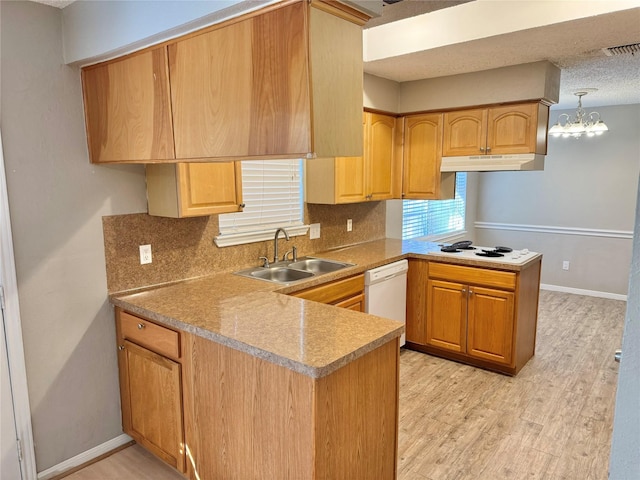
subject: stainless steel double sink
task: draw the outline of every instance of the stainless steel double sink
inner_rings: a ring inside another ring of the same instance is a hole
[[[354,266],[354,264],[325,259],[314,257],[303,257],[294,262],[293,261],[273,263],[267,267],[256,267],[236,272],[235,274],[252,278],[283,284],[288,284]]]

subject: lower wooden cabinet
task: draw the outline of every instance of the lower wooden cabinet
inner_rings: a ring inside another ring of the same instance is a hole
[[[399,338],[393,339],[321,378],[315,378],[216,342],[182,331],[176,331],[116,308],[116,320],[123,429],[141,445],[192,480],[239,478],[324,479],[349,478],[391,480],[396,479],[397,461],[399,377]],[[362,299],[352,294],[350,299],[340,300],[346,308],[354,308]],[[359,283],[356,276],[343,283],[335,281],[350,290]],[[327,295],[331,289],[318,289],[320,297]]]
[[[332,305],[357,311],[364,312],[364,275],[360,274],[355,276],[327,283],[290,294],[293,296]]]
[[[185,472],[183,409],[183,396],[182,369],[179,350],[179,333],[117,309],[116,317],[123,430],[135,440],[164,461],[181,472]]]
[[[514,293],[457,283],[429,280],[427,286],[427,300],[428,310],[426,327],[426,344],[446,350],[452,351],[495,362],[510,365],[512,357],[512,337],[514,322]]]
[[[314,378],[200,337],[191,336],[193,346],[192,411],[187,415],[198,421],[191,423],[188,439],[189,457],[200,479],[276,479],[280,480],[333,479],[361,479],[392,480],[396,478],[397,463],[399,346],[397,338],[371,351],[324,377]]]
[[[417,350],[495,370],[510,374],[516,374],[534,354],[536,333],[541,261],[534,262],[518,272],[503,271],[494,269],[456,265],[417,259],[409,261],[407,304],[407,346]]]

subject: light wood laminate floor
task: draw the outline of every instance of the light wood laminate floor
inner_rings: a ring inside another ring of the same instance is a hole
[[[618,367],[613,360],[614,350],[620,349],[626,302],[545,291],[541,291],[536,356],[513,378],[410,351],[401,351],[401,366],[398,479],[403,480],[578,480],[607,480],[607,474]],[[67,477],[71,480],[95,480],[126,479],[181,480],[180,475],[135,445]]]

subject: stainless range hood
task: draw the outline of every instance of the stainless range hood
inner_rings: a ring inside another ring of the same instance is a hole
[[[534,154],[529,154],[488,155],[442,157],[441,172],[453,172],[476,171],[484,172],[491,171],[523,171],[544,170],[544,155]]]

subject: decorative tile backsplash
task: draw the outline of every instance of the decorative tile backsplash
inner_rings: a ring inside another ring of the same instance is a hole
[[[235,271],[259,264],[259,256],[273,257],[273,240],[250,244],[220,248],[216,246],[213,240],[218,233],[218,216],[177,219],[151,216],[147,214],[131,214],[103,217],[103,228],[108,292],[113,293],[222,272]],[[305,204],[305,223],[321,223],[321,239],[309,240],[308,235],[293,237],[285,247],[283,237],[278,241],[282,254],[295,244],[299,257],[344,246],[385,238],[385,202],[369,202],[349,205],[329,205]],[[139,245],[152,245],[152,264],[140,265]],[[346,232],[347,219],[353,219],[353,231]]]

